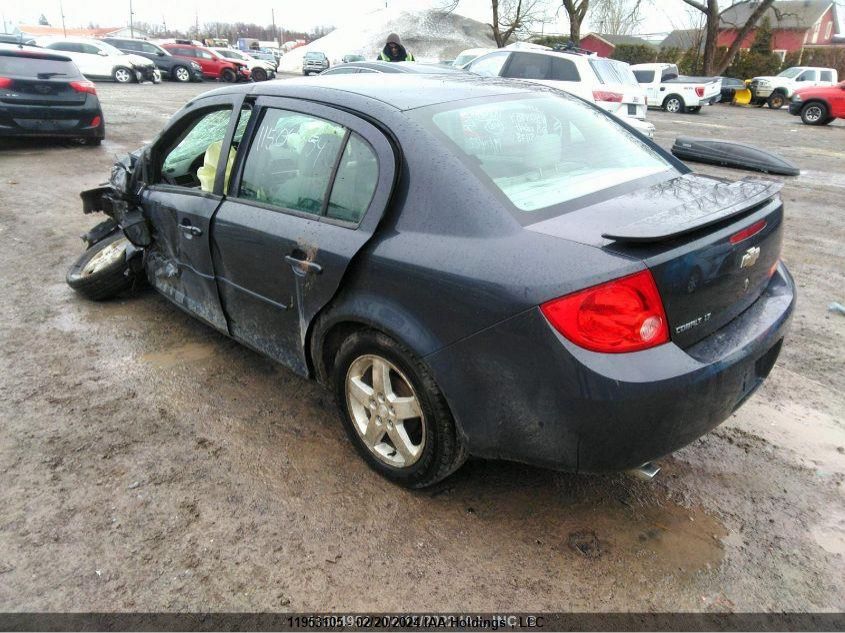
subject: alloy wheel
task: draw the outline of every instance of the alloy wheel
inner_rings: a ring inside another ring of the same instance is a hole
[[[817,105],[811,105],[806,108],[804,115],[805,120],[811,123],[815,123],[819,121],[822,117],[822,112],[821,108]]]
[[[104,248],[96,254],[86,263],[81,272],[81,277],[90,276],[110,266],[124,256],[129,242],[126,238],[122,238],[115,241]]]
[[[666,110],[671,113],[675,113],[679,112],[681,108],[680,102],[677,98],[672,98],[666,101]]]
[[[190,76],[189,72],[186,68],[182,67],[178,67],[175,72],[175,76],[178,81],[182,82],[186,82],[190,80]]]
[[[120,83],[128,83],[132,80],[132,76],[130,72],[123,68],[119,68],[115,71],[114,76],[115,80]]]
[[[425,445],[426,423],[419,399],[409,380],[393,363],[378,355],[369,354],[358,357],[350,366],[345,381],[347,407],[353,426],[363,443],[376,458],[383,463],[396,468],[407,468],[417,462],[421,456]]]

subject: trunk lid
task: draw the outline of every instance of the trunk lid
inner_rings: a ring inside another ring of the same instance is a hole
[[[683,348],[690,346],[722,327],[749,307],[762,293],[780,256],[783,227],[783,207],[778,193],[781,184],[749,179],[733,183],[694,174],[686,174],[527,226],[531,230],[592,245],[628,258],[640,260],[651,270],[664,304],[673,342]]]

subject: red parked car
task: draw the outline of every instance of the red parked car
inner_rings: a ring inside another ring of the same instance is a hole
[[[182,43],[162,44],[162,47],[175,56],[185,57],[197,62],[201,66],[204,77],[210,79],[218,79],[226,82],[249,81],[251,74],[246,64],[225,58],[214,51],[204,47]]]
[[[817,87],[811,87],[798,90],[792,98],[789,108],[790,115],[800,115],[803,122],[809,125],[827,125],[836,118],[845,118],[845,81],[833,86]]]

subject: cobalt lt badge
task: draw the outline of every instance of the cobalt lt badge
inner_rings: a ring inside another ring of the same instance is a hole
[[[750,247],[743,255],[741,260],[740,269],[749,268],[753,266],[757,261],[760,255],[761,250],[760,247]]]

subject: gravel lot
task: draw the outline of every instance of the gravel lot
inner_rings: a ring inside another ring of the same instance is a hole
[[[722,427],[659,463],[664,471],[650,484],[623,476],[574,476],[508,463],[475,460],[434,490],[413,493],[390,485],[367,469],[345,437],[328,393],[196,322],[150,290],[128,299],[96,304],[79,299],[64,283],[65,271],[83,248],[78,236],[98,220],[82,214],[78,192],[105,180],[114,156],[149,141],[182,103],[213,85],[99,85],[107,123],[107,141],[98,149],[62,143],[0,142],[0,421],[0,611],[292,610],[839,611],[845,609],[843,476],[845,472],[845,317],[827,312],[829,301],[845,302],[845,123],[811,129],[784,111],[713,106],[696,115],[650,114],[660,143],[668,148],[677,134],[745,140],[777,150],[803,167],[802,176],[786,180],[787,226],[784,255],[800,290],[799,306],[780,359],[765,386]],[[747,173],[702,166],[701,171],[738,178]]]

